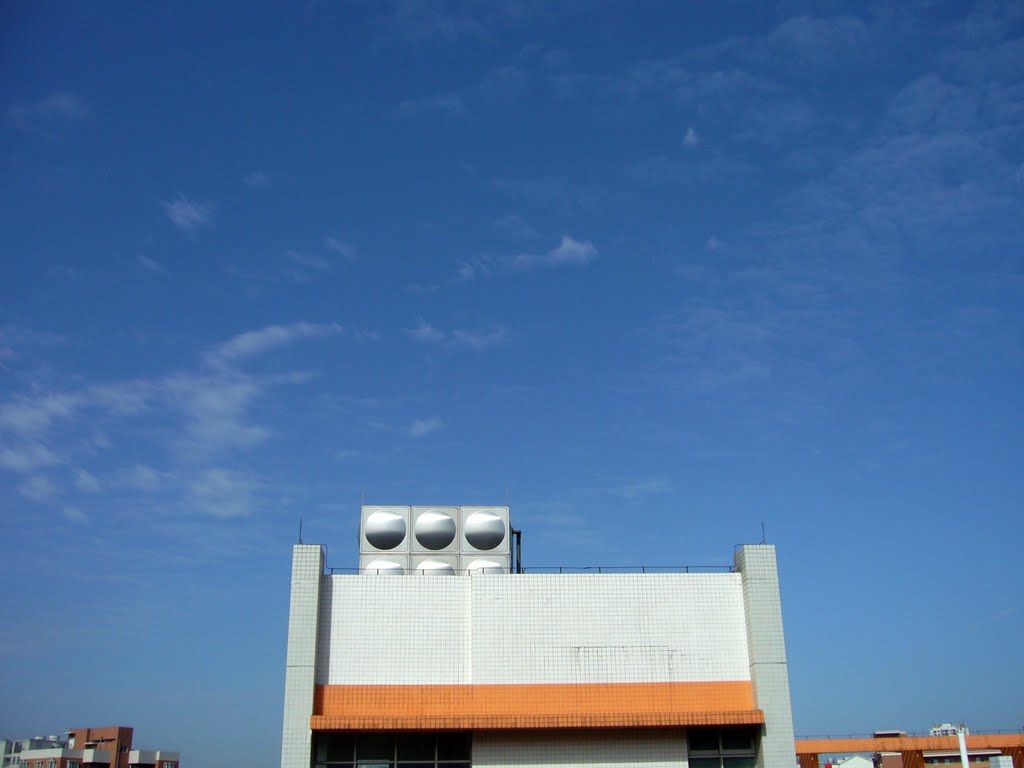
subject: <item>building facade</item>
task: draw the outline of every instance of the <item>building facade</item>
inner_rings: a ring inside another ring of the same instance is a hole
[[[324,550],[318,545],[297,545],[293,551],[281,768],[429,768],[508,768],[526,766],[644,766],[708,768],[792,768],[796,762],[776,557],[773,545],[739,547],[733,568],[711,573],[512,573],[509,559],[498,552],[488,567],[438,568],[416,560],[414,540],[406,567],[382,570],[377,554],[361,573],[325,573]],[[454,536],[462,535],[469,517],[455,512]],[[419,508],[405,508],[405,520],[415,523]],[[485,512],[507,521],[508,509]]]
[[[180,768],[180,756],[178,752],[139,750],[132,748],[133,728],[114,726],[102,728],[82,728],[69,730],[64,738],[28,739],[11,742],[4,740],[3,768]],[[17,747],[8,754],[6,750],[8,744]]]

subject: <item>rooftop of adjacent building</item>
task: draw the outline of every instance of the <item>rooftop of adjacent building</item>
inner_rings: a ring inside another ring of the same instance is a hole
[[[0,753],[3,757],[1,768],[45,768],[60,765],[92,764],[105,765],[126,765],[130,768],[177,768],[180,761],[180,753],[166,750],[145,750],[133,748],[133,728],[122,726],[69,729],[63,736],[35,737],[0,740]],[[125,759],[119,760],[116,755],[122,755]]]

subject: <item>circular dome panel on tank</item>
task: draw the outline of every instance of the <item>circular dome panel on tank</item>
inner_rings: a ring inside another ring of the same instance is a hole
[[[455,568],[450,562],[429,559],[419,562],[415,567],[416,574],[431,575],[455,575]]]
[[[387,550],[395,548],[403,542],[406,536],[407,526],[404,518],[398,513],[381,509],[371,514],[366,519],[363,527],[365,539],[374,548],[380,550]]]
[[[476,559],[468,563],[466,567],[467,574],[500,574],[505,572],[505,567],[500,563],[496,561],[487,559]]]
[[[405,572],[403,566],[399,563],[392,560],[384,559],[377,559],[366,563],[363,569],[364,574],[379,575],[401,575]]]
[[[443,512],[430,511],[420,514],[416,519],[414,525],[414,535],[418,544],[430,550],[442,550],[452,544],[456,535],[456,521],[451,515]]]
[[[472,513],[465,519],[464,528],[464,535],[467,542],[474,548],[478,550],[493,550],[504,541],[506,533],[506,526],[504,520],[499,515],[492,512],[481,511]]]

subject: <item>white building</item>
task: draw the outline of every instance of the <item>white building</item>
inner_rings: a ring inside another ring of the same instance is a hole
[[[429,519],[433,536],[439,517],[421,514],[424,508],[388,508],[388,541],[398,565],[382,567],[383,552],[372,551],[372,515],[384,508],[366,508],[361,529],[364,573],[327,574],[320,545],[296,545],[293,554],[281,768],[392,768],[545,766],[791,768],[795,763],[787,662],[774,546],[757,545],[738,548],[733,569],[712,573],[511,573],[507,508],[472,511],[501,518],[503,543],[487,553],[423,536],[446,555],[416,554],[417,521]],[[441,525],[457,539],[476,529],[464,509],[445,508],[455,521]],[[449,557],[450,569],[436,565]],[[489,566],[473,565],[487,557]]]

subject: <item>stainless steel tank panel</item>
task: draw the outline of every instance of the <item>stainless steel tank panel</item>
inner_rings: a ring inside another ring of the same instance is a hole
[[[364,574],[373,575],[404,575],[405,569],[401,563],[392,559],[379,558],[379,559],[370,560],[363,565],[361,569]]]
[[[504,540],[506,535],[506,524],[502,517],[493,512],[478,511],[469,515],[464,522],[464,538],[472,547],[478,550],[492,550],[499,546]]]
[[[455,539],[457,530],[456,521],[452,515],[441,511],[427,511],[418,515],[414,522],[414,535],[418,543],[425,548],[436,551],[446,549]]]
[[[401,514],[387,510],[379,510],[368,515],[364,522],[363,531],[366,541],[373,547],[380,550],[390,550],[400,545],[405,539],[407,531],[406,521]]]
[[[494,574],[506,573],[507,569],[507,565],[495,560],[485,559],[480,558],[470,561],[466,566],[466,571],[471,574],[475,573]]]
[[[420,561],[413,566],[413,572],[417,574],[428,575],[455,575],[456,570],[454,565],[449,562],[438,560],[426,559]]]

